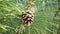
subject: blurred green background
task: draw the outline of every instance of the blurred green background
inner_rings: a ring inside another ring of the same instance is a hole
[[[27,27],[21,26],[21,20],[20,16],[23,11],[26,11],[27,4],[28,0],[0,0],[0,34],[16,34],[16,32],[18,29],[18,27],[21,27],[21,31],[22,29],[21,34],[60,34],[60,3],[59,5],[60,1],[60,0],[59,1],[57,0],[33,0],[32,6],[34,6],[38,9],[37,10],[34,17],[35,17],[34,22],[35,23],[31,23],[33,24],[29,27]]]

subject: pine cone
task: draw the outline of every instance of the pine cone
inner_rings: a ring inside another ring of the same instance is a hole
[[[33,21],[33,13],[27,12],[27,14],[22,14],[21,18],[22,16],[22,21],[24,25],[31,25],[31,24]]]

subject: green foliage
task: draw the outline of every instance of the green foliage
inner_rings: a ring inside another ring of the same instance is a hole
[[[0,34],[16,34],[17,29],[18,31],[18,27],[20,27],[21,33],[22,34],[60,34],[60,10],[56,9],[58,8],[58,1],[56,0],[34,0],[32,4],[32,6],[36,6],[37,10],[34,17],[35,17],[34,21],[30,27],[25,26],[21,25],[21,21],[20,16],[22,13],[27,13],[25,12],[26,10],[25,11],[27,4],[28,0],[0,0]],[[58,15],[57,13],[56,17],[54,16],[57,11],[58,11]]]

